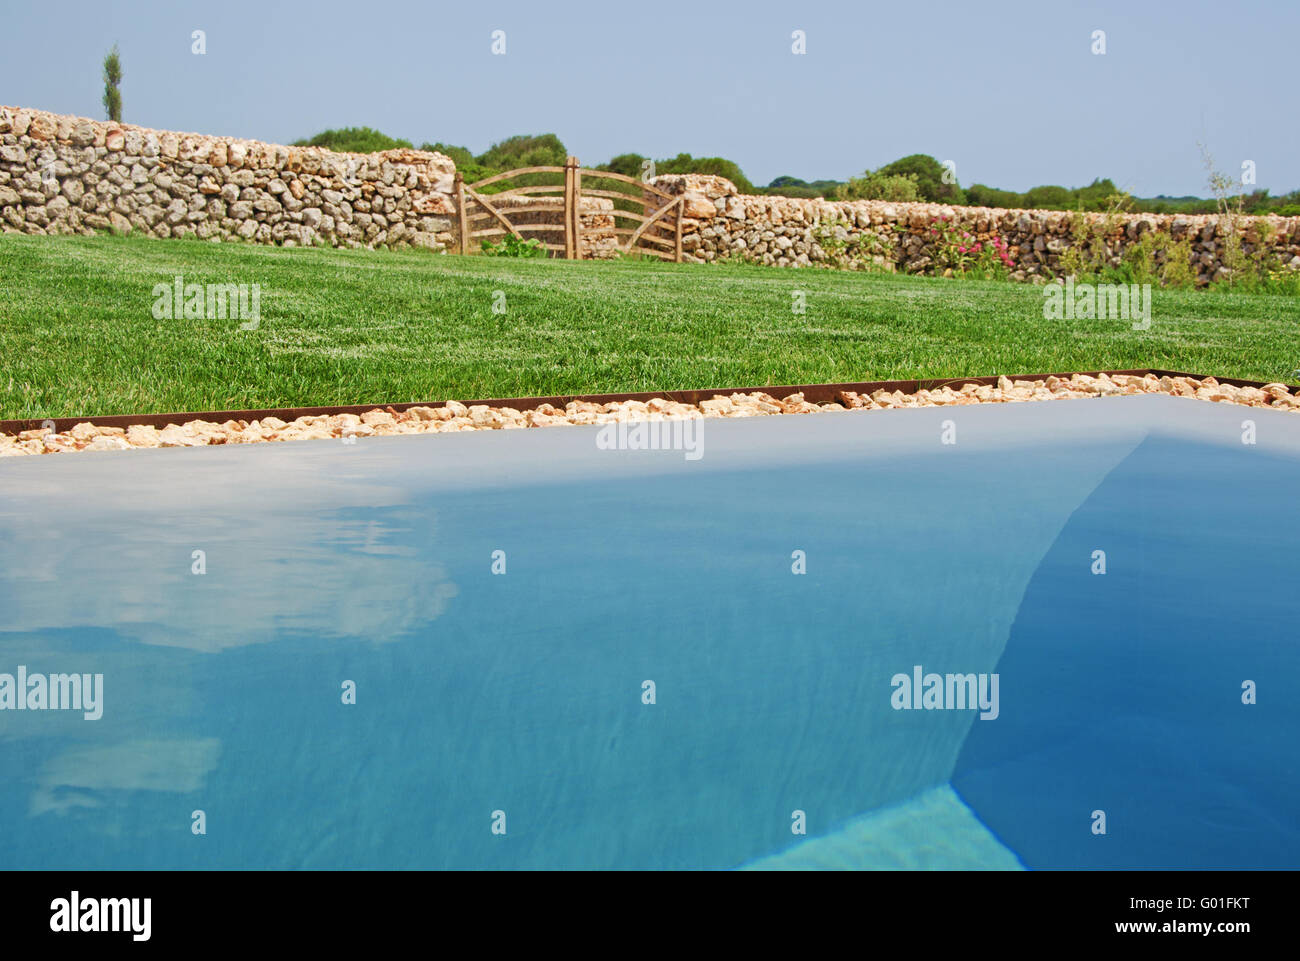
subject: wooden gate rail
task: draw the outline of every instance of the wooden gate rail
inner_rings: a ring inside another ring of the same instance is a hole
[[[618,181],[635,186],[643,195],[639,198],[630,193],[598,189],[583,190],[585,195],[643,203],[643,214],[614,207],[611,217],[634,221],[640,226],[622,227],[615,223],[613,232],[617,238],[626,238],[626,243],[619,247],[626,254],[636,249],[639,242],[657,244],[671,249],[663,250],[643,246],[638,252],[677,262],[681,261],[681,223],[682,199],[655,185],[623,174],[586,168],[582,168],[579,173],[595,178]],[[649,232],[651,228],[672,233],[668,237]],[[667,214],[674,214],[672,225],[664,223]]]
[[[474,241],[511,235],[522,241],[525,234],[563,232],[563,243],[542,242],[541,246],[570,260],[583,258],[583,198],[588,197],[612,200],[611,209],[594,212],[597,217],[608,217],[611,225],[604,233],[613,236],[618,251],[624,254],[635,252],[681,263],[684,199],[657,186],[623,174],[581,167],[576,157],[568,157],[564,166],[533,166],[500,173],[468,185],[459,171],[454,175],[459,227],[459,252],[473,253]],[[563,174],[563,184],[524,184],[486,194],[483,188],[529,174]],[[516,223],[514,214],[561,214],[561,223]],[[583,186],[583,178],[634,185],[636,192]],[[501,197],[536,198],[538,202],[505,207],[499,203]],[[617,206],[620,202],[640,205],[640,211]]]

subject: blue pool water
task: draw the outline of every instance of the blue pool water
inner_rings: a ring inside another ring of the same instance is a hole
[[[1161,397],[706,421],[698,461],[675,451],[598,450],[592,427],[0,460],[0,674],[103,674],[101,719],[68,710],[0,710],[0,868],[1255,868],[1300,866],[1300,659],[1297,655],[1300,416]],[[968,709],[895,709],[896,677],[921,671],[998,676],[996,718]],[[1256,444],[1241,443],[1243,419],[1256,421]],[[940,442],[950,419],[957,443]]]

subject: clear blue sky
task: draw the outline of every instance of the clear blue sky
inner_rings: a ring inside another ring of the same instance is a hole
[[[477,152],[510,134],[555,132],[585,164],[604,162],[617,153],[720,155],[737,161],[755,184],[783,175],[839,179],[916,151],[956,162],[959,181],[1020,190],[1047,182],[1079,187],[1102,175],[1141,195],[1208,195],[1198,141],[1208,144],[1219,168],[1236,176],[1244,159],[1256,162],[1258,185],[1279,194],[1300,187],[1300,125],[1294,111],[1300,0],[1062,2],[1058,0],[1000,0],[988,3],[769,2],[670,4],[560,0],[552,3],[325,0],[4,2],[0,102],[102,118],[100,63],[109,46],[119,42],[123,61],[124,119],[144,126],[289,142],[329,127],[368,125],[411,140],[462,144]],[[191,54],[191,32],[206,30],[206,55]],[[791,32],[806,31],[807,54],[791,54]],[[506,55],[491,54],[491,32],[506,31]],[[1106,31],[1106,55],[1090,52],[1095,29]]]

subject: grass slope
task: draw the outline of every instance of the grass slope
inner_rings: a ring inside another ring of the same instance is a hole
[[[1300,299],[1274,296],[1156,290],[1151,330],[1139,333],[1122,321],[1046,321],[1041,288],[1005,283],[759,267],[514,260],[407,252],[294,249],[170,240],[2,235],[0,239],[0,418],[186,411],[716,387],[1117,368],[1160,367],[1266,380],[1289,379],[1299,364]],[[261,284],[261,328],[244,332],[235,320],[154,320],[152,286],[180,274],[186,282]],[[806,313],[791,311],[795,290],[806,294]],[[493,313],[498,291],[504,294],[505,313]]]

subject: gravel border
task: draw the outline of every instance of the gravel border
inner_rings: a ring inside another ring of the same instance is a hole
[[[1259,387],[1226,385],[1211,377],[1104,374],[1080,374],[1029,381],[1000,377],[996,385],[968,383],[959,388],[946,387],[909,393],[879,389],[870,394],[841,390],[835,403],[815,404],[798,392],[780,399],[763,392],[717,394],[696,404],[661,398],[607,402],[571,401],[562,409],[546,403],[527,410],[485,405],[466,406],[452,399],[439,406],[416,406],[400,411],[380,406],[361,414],[347,413],[303,416],[289,422],[270,416],[255,421],[231,420],[221,423],[196,419],[162,428],[146,425],[114,427],[82,422],[60,433],[45,427],[0,436],[0,457],[85,451],[107,451],[162,447],[186,447],[332,438],[352,442],[357,437],[598,424],[621,421],[739,417],[1039,401],[1141,394],[1160,394],[1294,412],[1300,411],[1300,396],[1280,382]]]

